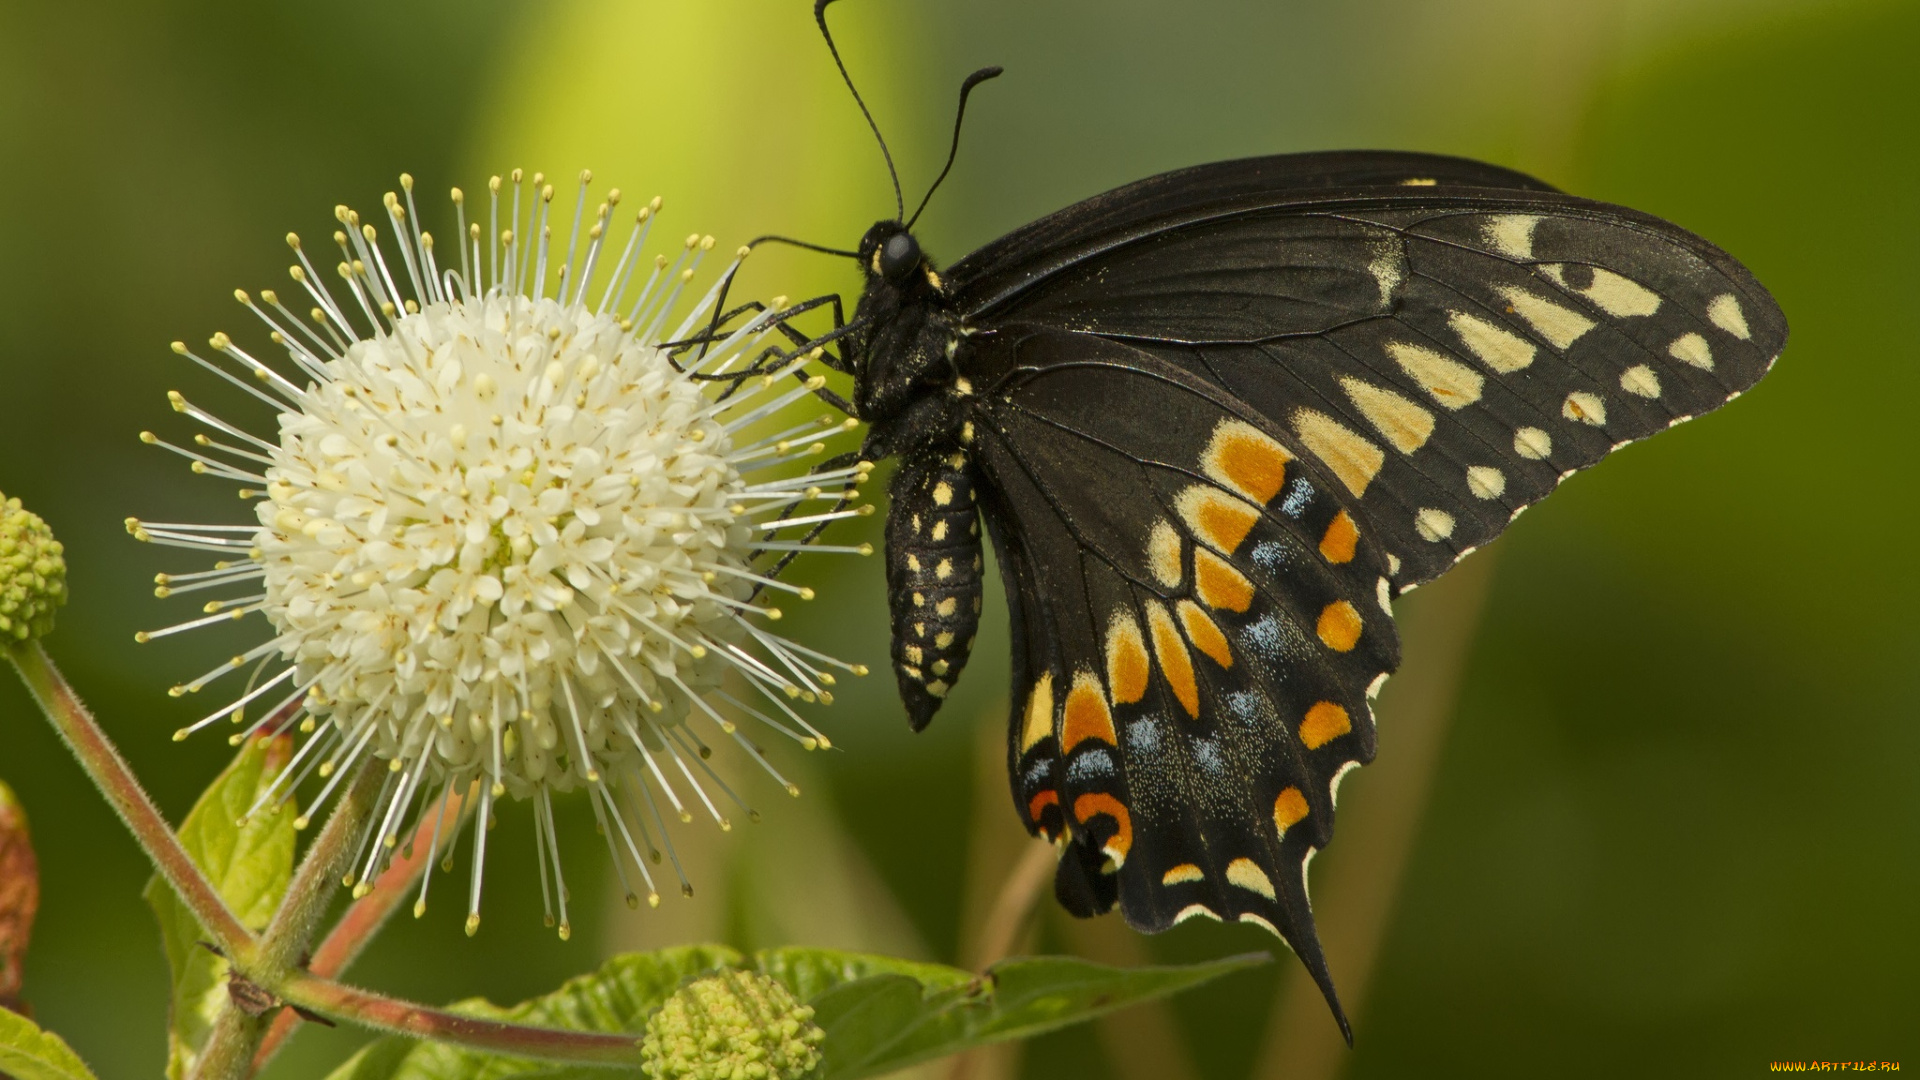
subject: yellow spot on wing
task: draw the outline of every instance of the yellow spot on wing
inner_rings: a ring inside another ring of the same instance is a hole
[[[1668,354],[1678,360],[1703,370],[1712,370],[1714,363],[1710,346],[1703,336],[1697,333],[1688,332],[1675,339],[1668,348]]]
[[[1423,508],[1416,513],[1415,522],[1416,531],[1424,540],[1437,543],[1450,537],[1455,527],[1455,519],[1449,512],[1436,508]]]
[[[1275,800],[1274,809],[1274,822],[1278,833],[1283,836],[1287,829],[1308,817],[1309,809],[1306,799],[1297,787],[1289,786],[1281,791]]]
[[[1563,405],[1563,415],[1566,419],[1584,423],[1594,426],[1603,426],[1606,422],[1606,410],[1604,402],[1598,396],[1586,391],[1575,391],[1567,396]]]
[[[1646,398],[1656,398],[1662,392],[1657,376],[1650,366],[1641,364],[1629,367],[1622,374],[1620,384],[1625,391]]]
[[[1533,362],[1537,354],[1537,345],[1490,322],[1469,314],[1455,311],[1449,313],[1449,323],[1466,348],[1485,365],[1500,374],[1508,374],[1525,368]]]
[[[1321,701],[1309,708],[1298,728],[1298,735],[1304,747],[1309,750],[1316,750],[1331,741],[1351,731],[1350,716],[1344,708],[1333,702]],[[1299,806],[1300,817],[1304,817],[1306,812],[1304,799]],[[1276,803],[1276,820],[1279,816],[1279,807]],[[1297,794],[1297,789],[1289,789]]]
[[[1322,461],[1355,496],[1362,495],[1385,461],[1383,450],[1326,415],[1310,409],[1299,409],[1293,415],[1293,426],[1306,448]]]
[[[1266,504],[1279,492],[1285,481],[1286,465],[1293,457],[1283,446],[1255,427],[1238,420],[1226,419],[1217,425],[1201,458],[1202,469],[1210,478],[1260,504]]]
[[[1137,622],[1130,613],[1123,610],[1114,612],[1109,624],[1106,645],[1108,682],[1114,704],[1130,704],[1140,701],[1146,692],[1150,675],[1150,665],[1143,636]]]
[[[1195,593],[1202,602],[1215,609],[1245,612],[1250,607],[1254,594],[1254,586],[1229,563],[1205,549],[1195,549]]]
[[[1232,884],[1270,899],[1276,899],[1276,892],[1268,875],[1255,863],[1250,859],[1244,857],[1233,860],[1228,866],[1226,872],[1227,880]]]
[[[1197,536],[1224,553],[1233,553],[1262,515],[1258,509],[1211,486],[1196,484],[1184,489],[1174,500],[1182,518]]]
[[[1081,742],[1093,739],[1112,745],[1117,745],[1114,726],[1109,708],[1098,679],[1091,671],[1076,672],[1064,705],[1061,741],[1063,755],[1070,753]]]
[[[1189,600],[1181,600],[1175,607],[1188,639],[1197,649],[1208,656],[1221,668],[1232,668],[1233,660],[1230,645],[1222,632],[1201,608]]]
[[[1156,602],[1149,602],[1146,606],[1155,657],[1174,695],[1191,718],[1197,719],[1199,715],[1199,700],[1197,683],[1191,660],[1181,636],[1171,616],[1163,606]]]
[[[1585,288],[1577,288],[1569,284],[1567,270],[1573,264],[1551,264],[1540,268],[1557,284],[1571,292],[1583,296],[1609,315],[1617,317],[1649,316],[1657,311],[1661,303],[1661,296],[1637,282],[1601,267],[1591,267],[1591,281]]]
[[[1472,369],[1432,349],[1404,342],[1388,343],[1387,351],[1405,372],[1422,386],[1437,403],[1451,410],[1457,410],[1480,400],[1485,379]]]
[[[1338,652],[1347,652],[1353,649],[1362,632],[1362,621],[1357,611],[1350,602],[1341,599],[1327,605],[1319,616],[1316,629],[1317,635],[1326,646]]]
[[[1025,753],[1053,733],[1053,715],[1052,672],[1045,672],[1036,682],[1029,695],[1021,741],[1021,753]]]
[[[1533,460],[1539,460],[1548,457],[1552,451],[1552,442],[1550,437],[1544,430],[1534,427],[1522,427],[1516,431],[1514,442],[1515,452],[1521,457]]]
[[[1169,588],[1179,587],[1183,577],[1181,543],[1180,535],[1168,521],[1160,520],[1155,523],[1149,535],[1147,551],[1149,568],[1158,582]]]
[[[1751,332],[1738,299],[1731,292],[1717,297],[1708,306],[1708,316],[1715,326],[1741,340],[1750,340]]]
[[[1564,351],[1597,324],[1593,321],[1578,313],[1521,288],[1504,285],[1496,290],[1517,313],[1556,348]]]
[[[1470,466],[1467,470],[1467,480],[1469,489],[1474,496],[1483,500],[1491,500],[1503,495],[1506,485],[1506,478],[1499,469],[1488,466]]]
[[[1164,873],[1162,879],[1163,885],[1170,885],[1188,882],[1196,882],[1204,880],[1204,873],[1196,864],[1186,863],[1171,868]]]
[[[1371,385],[1358,379],[1349,377],[1341,379],[1341,384],[1349,398],[1371,424],[1397,449],[1404,454],[1411,454],[1425,444],[1434,429],[1435,417],[1428,410],[1393,391]]]
[[[1338,565],[1351,561],[1355,554],[1359,532],[1353,519],[1347,511],[1341,510],[1329,524],[1319,544],[1319,551],[1327,562]]]
[[[1536,215],[1525,215],[1516,214],[1494,216],[1487,220],[1483,233],[1485,241],[1494,251],[1515,259],[1530,259],[1532,255],[1532,233],[1542,218]]]
[[[1131,828],[1130,815],[1125,805],[1112,795],[1098,792],[1081,794],[1075,800],[1073,808],[1074,817],[1083,824],[1100,815],[1110,816],[1116,823],[1116,832],[1103,846],[1103,851],[1114,860],[1116,866],[1123,864],[1131,846]]]

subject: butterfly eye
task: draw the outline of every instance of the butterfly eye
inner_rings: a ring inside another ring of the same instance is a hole
[[[898,279],[917,267],[922,259],[918,243],[910,233],[900,232],[889,238],[882,247],[879,260],[881,275],[889,279]]]

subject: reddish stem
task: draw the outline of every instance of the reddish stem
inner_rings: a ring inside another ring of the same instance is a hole
[[[631,1034],[605,1034],[535,1027],[459,1014],[387,997],[303,973],[293,973],[278,990],[286,1001],[318,1014],[417,1039],[428,1039],[511,1056],[575,1063],[640,1066],[640,1040]]]
[[[6,651],[36,700],[91,779],[131,831],[162,877],[230,960],[250,964],[256,953],[256,942],[196,866],[115,747],[37,641]]]
[[[429,847],[437,823],[444,836],[458,819],[464,799],[455,792],[443,804],[440,817],[422,820],[411,841],[374,882],[371,892],[353,903],[316,949],[306,967],[312,975],[325,979],[335,978],[346,970],[400,905],[424,872],[429,870]],[[292,1009],[284,1009],[276,1017],[256,1053],[252,1067],[255,1074],[262,1070],[301,1021]]]

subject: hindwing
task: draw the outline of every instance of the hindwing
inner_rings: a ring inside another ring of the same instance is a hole
[[[1257,923],[1285,937],[1333,997],[1306,898],[1305,863],[1332,835],[1335,784],[1344,770],[1374,756],[1370,692],[1398,662],[1398,641],[1387,606],[1385,553],[1356,522],[1330,473],[1282,428],[1188,371],[1121,344],[1052,331],[1001,334],[980,359],[993,385],[976,410],[975,457],[994,496],[982,503],[1007,573],[1016,634],[1009,758],[1016,804],[1029,828],[1062,844],[1055,891],[1070,911],[1089,916],[1119,904],[1131,925],[1154,932],[1196,916]]]

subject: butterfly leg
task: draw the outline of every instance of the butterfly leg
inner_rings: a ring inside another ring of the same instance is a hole
[[[809,473],[816,474],[828,473],[854,466],[864,459],[860,452],[848,452],[829,458],[818,463]],[[765,572],[765,576],[776,577],[801,554],[801,550],[790,550],[784,552]],[[823,533],[832,521],[820,521],[810,527],[799,542],[803,545],[809,545]],[[850,501],[857,495],[861,475],[857,474],[848,480],[839,497],[842,503]],[[785,507],[772,521],[779,521],[791,516],[800,504],[796,502]],[[761,591],[757,586],[753,594],[757,595]]]

